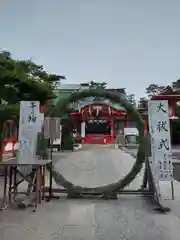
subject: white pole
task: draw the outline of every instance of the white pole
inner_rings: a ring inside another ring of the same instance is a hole
[[[84,138],[85,136],[85,122],[81,122],[81,137]]]

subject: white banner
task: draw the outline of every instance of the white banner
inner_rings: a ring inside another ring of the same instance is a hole
[[[152,101],[148,101],[148,113],[149,127],[149,131],[151,135],[151,141],[152,159],[153,169],[155,169],[154,173],[159,181],[171,181],[173,178],[173,170],[171,152],[171,146],[170,129],[168,109],[168,101],[166,100],[159,101],[157,100],[150,100]]]

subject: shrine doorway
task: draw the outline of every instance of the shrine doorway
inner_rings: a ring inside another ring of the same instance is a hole
[[[84,142],[90,144],[107,144],[112,142],[112,121],[108,121],[107,119],[88,119],[90,120],[86,120],[85,125],[85,135]]]
[[[84,140],[86,143],[93,144],[107,144],[111,142],[112,142],[112,138],[111,133],[112,123],[109,121],[105,119],[90,119],[92,120],[87,120],[85,126],[85,136]]]
[[[98,120],[94,119],[96,120],[90,120],[86,121],[86,126],[85,133],[88,134],[95,134],[102,135],[106,134],[110,135],[111,133],[111,127],[107,120]]]

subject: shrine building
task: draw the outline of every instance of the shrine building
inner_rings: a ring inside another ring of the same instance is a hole
[[[118,134],[124,134],[124,130],[128,128],[136,128],[136,122],[128,116],[126,110],[119,104],[114,104],[108,99],[93,97],[89,97],[75,103],[72,103],[71,107],[74,111],[70,113],[70,118],[73,123],[77,133],[83,143],[92,144],[96,143],[101,144],[109,144],[114,142],[114,140]],[[152,96],[151,100],[168,100],[169,104],[169,115],[170,119],[176,119],[174,111],[175,102],[180,101],[180,92],[171,90],[173,89],[168,89],[161,93],[162,94]],[[86,84],[62,84],[57,91],[57,98],[55,101],[55,103],[71,94],[74,91],[79,91],[90,88],[88,83]],[[147,106],[143,108],[139,108],[138,110],[145,122],[145,133],[148,128],[148,113]],[[125,94],[125,88],[115,89],[110,89],[108,88],[104,91],[115,92],[121,94]]]
[[[112,143],[118,134],[124,134],[124,130],[128,128],[136,128],[136,122],[128,116],[126,110],[119,104],[115,104],[108,100],[102,98],[93,97],[89,98],[86,98],[80,101],[71,104],[73,111],[70,115],[70,118],[73,124],[76,131],[76,135],[79,137],[82,142],[92,144],[92,143],[107,144]],[[18,127],[15,122],[10,119],[4,123],[3,127],[4,147],[3,145],[4,152],[12,152],[13,148],[17,141],[18,137]],[[153,100],[168,100],[169,106],[169,110],[170,126],[173,122],[177,122],[175,114],[175,104],[180,101],[180,91],[175,91],[168,87],[165,91],[157,95],[154,95],[150,98]],[[89,84],[85,83],[86,84],[62,84],[56,91],[57,98],[54,100],[54,104],[61,99],[65,98],[75,91],[80,91],[89,88]],[[147,106],[140,107],[138,110],[145,122],[145,134],[148,129],[148,113]],[[106,91],[115,92],[121,94],[125,94],[125,88],[121,88],[119,89],[106,89]],[[177,132],[171,134],[179,139],[177,142],[180,143],[180,139]]]

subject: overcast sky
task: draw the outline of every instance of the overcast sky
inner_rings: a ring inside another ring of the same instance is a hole
[[[126,87],[129,93],[135,93],[138,98],[144,95],[144,90],[150,83],[169,84],[180,76],[180,0],[69,0],[0,0],[0,47],[13,53],[13,57],[20,59],[26,59],[31,58],[36,62],[44,65],[45,69],[51,73],[64,74],[67,78],[66,83],[73,83],[94,80],[107,81],[110,88],[117,88]]]

